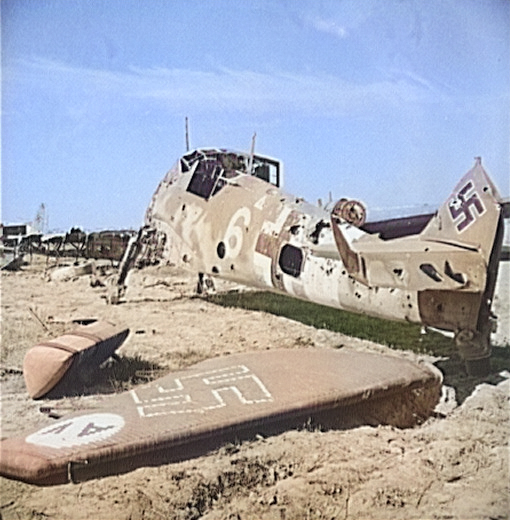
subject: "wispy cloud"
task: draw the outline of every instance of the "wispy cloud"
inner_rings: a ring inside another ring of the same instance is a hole
[[[339,25],[335,20],[318,17],[310,17],[305,21],[310,25],[319,32],[323,32],[337,37],[342,39],[348,37],[348,32],[345,26]]]
[[[356,84],[332,75],[310,75],[281,72],[271,73],[223,68],[207,71],[179,69],[134,67],[123,71],[99,70],[72,66],[59,62],[43,59],[20,61],[4,69],[4,81],[19,88],[42,89],[53,93],[65,101],[85,103],[93,98],[94,102],[116,103],[123,102],[156,103],[163,108],[176,109],[194,109],[207,112],[224,111],[239,111],[265,113],[273,111],[299,113],[304,115],[335,116],[370,113],[374,110],[392,110],[429,102],[438,95],[428,83],[403,75],[363,84]]]

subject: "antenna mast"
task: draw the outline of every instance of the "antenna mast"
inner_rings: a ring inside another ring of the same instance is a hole
[[[248,174],[250,174],[251,176],[253,164],[254,159],[254,155],[256,136],[256,132],[254,132],[252,139],[252,140],[249,163],[248,168]]]
[[[185,120],[185,127],[186,145],[186,150],[188,153],[190,149],[189,138],[189,132],[188,117],[186,117]]]

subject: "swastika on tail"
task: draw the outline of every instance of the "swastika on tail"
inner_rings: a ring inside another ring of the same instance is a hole
[[[472,181],[469,181],[450,201],[448,205],[451,217],[456,224],[457,231],[461,232],[471,225],[477,218],[485,212],[485,209],[480,198],[473,185]]]

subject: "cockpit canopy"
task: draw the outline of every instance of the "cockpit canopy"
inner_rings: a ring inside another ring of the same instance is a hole
[[[233,182],[241,175],[252,175],[277,187],[281,186],[281,166],[279,161],[265,157],[219,149],[199,149],[184,155],[180,160],[178,164],[179,173],[186,173],[191,171],[193,173],[187,188],[187,191],[203,198],[208,199],[216,194],[227,184]]]

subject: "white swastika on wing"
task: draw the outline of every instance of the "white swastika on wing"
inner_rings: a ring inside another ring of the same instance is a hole
[[[140,417],[151,417],[164,415],[205,413],[209,411],[227,406],[226,397],[229,391],[242,405],[250,405],[273,401],[273,397],[261,380],[244,365],[235,366],[219,369],[173,379],[169,385],[160,385],[130,392],[138,411]]]

